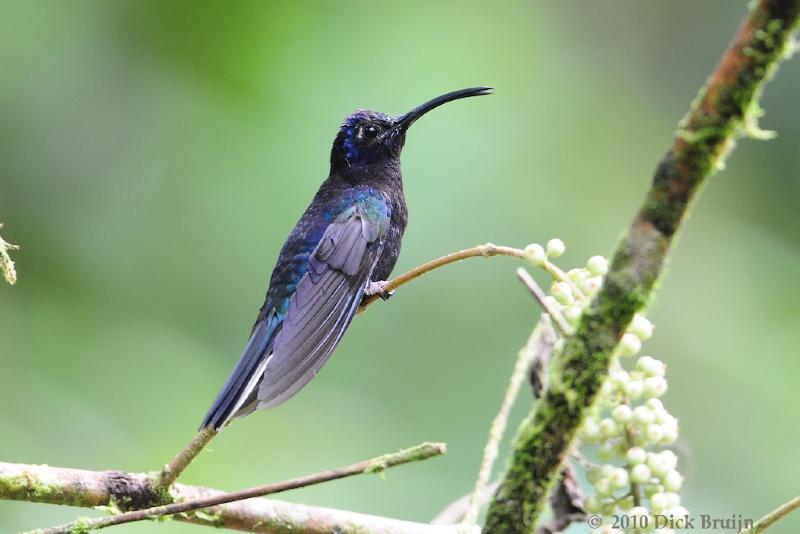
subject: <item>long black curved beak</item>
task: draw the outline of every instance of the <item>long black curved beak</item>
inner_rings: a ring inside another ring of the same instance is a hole
[[[393,129],[404,131],[408,129],[418,118],[430,111],[448,102],[469,97],[487,95],[493,93],[493,88],[489,87],[473,87],[454,91],[437,97],[413,109],[407,113],[396,118]]]

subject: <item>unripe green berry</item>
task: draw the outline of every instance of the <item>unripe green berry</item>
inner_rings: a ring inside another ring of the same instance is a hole
[[[641,484],[646,483],[651,477],[651,470],[646,464],[642,463],[636,465],[631,468],[630,475],[631,480],[636,483]]]
[[[573,326],[577,325],[578,321],[579,321],[583,311],[580,306],[570,306],[564,310],[563,314],[568,323]]]
[[[628,485],[629,479],[628,472],[623,468],[616,468],[608,479],[610,484],[613,489],[621,489]]]
[[[633,447],[628,450],[626,455],[626,459],[630,465],[637,465],[646,462],[647,458],[647,453],[643,448],[639,447]]]
[[[614,444],[607,442],[601,444],[598,448],[597,452],[598,456],[601,460],[608,461],[614,457],[615,453],[615,449]]]
[[[597,255],[599,256],[592,256],[587,262],[587,267],[590,273],[594,276],[604,276],[608,271],[608,263],[605,257]]]
[[[595,496],[590,496],[585,499],[584,503],[584,507],[588,513],[596,513],[600,512],[602,508],[602,504],[599,498]]]
[[[669,507],[674,507],[680,505],[681,501],[680,495],[676,493],[672,492],[666,492],[662,494],[666,497]]]
[[[611,414],[614,420],[620,423],[625,423],[631,420],[632,416],[632,411],[630,407],[626,404],[622,404],[617,406],[612,410]]]
[[[611,382],[618,386],[623,386],[629,379],[629,374],[624,369],[618,368],[620,369],[612,369],[609,374]]]
[[[553,284],[551,291],[552,296],[556,298],[561,304],[568,305],[572,304],[574,302],[574,298],[572,290],[569,284],[565,282],[558,282]]]
[[[657,454],[660,458],[665,464],[669,470],[673,470],[677,467],[678,461],[678,457],[673,451],[669,450],[665,450]]]
[[[670,503],[665,493],[660,492],[653,494],[650,498],[651,506],[655,512],[659,512],[664,510],[670,507]]]
[[[636,363],[636,368],[647,376],[664,376],[666,369],[666,365],[662,362],[650,356],[641,356]]]
[[[568,278],[574,282],[579,282],[584,279],[589,277],[591,275],[586,269],[576,268],[570,270],[566,273]]]
[[[662,440],[664,436],[664,432],[663,427],[657,424],[649,424],[646,430],[646,434],[649,440],[654,443],[658,443]]]
[[[524,258],[531,264],[535,266],[539,266],[543,264],[546,259],[546,254],[544,249],[539,243],[528,244],[524,250]]]
[[[654,326],[647,318],[639,314],[635,314],[630,325],[629,330],[632,333],[636,335],[643,341],[645,341],[651,337],[652,337]]]
[[[609,418],[605,418],[600,421],[598,426],[602,435],[607,438],[616,436],[619,432],[619,428],[615,421]]]
[[[653,496],[654,494],[659,493],[663,493],[664,489],[662,485],[651,481],[643,485],[643,489],[645,496],[649,498]]]
[[[587,418],[583,423],[581,428],[579,434],[580,439],[589,444],[594,443],[600,439],[601,435],[599,427],[595,421],[591,419]]]
[[[680,490],[682,486],[683,482],[683,477],[677,470],[673,469],[666,474],[663,478],[664,487],[667,491],[672,492],[676,492]]]
[[[615,466],[611,464],[603,464],[600,468],[603,477],[610,477],[616,467],[617,466]]]
[[[556,258],[561,256],[565,251],[565,245],[562,240],[555,238],[548,241],[547,246],[547,255]]]
[[[643,385],[642,381],[630,379],[624,386],[623,389],[626,396],[633,400],[637,399],[642,396],[643,390]]]
[[[654,412],[644,405],[640,405],[633,409],[633,420],[636,422],[644,425],[649,424],[654,422],[655,418]]]
[[[673,444],[677,441],[678,437],[678,432],[676,426],[672,426],[662,425],[664,431],[664,435],[662,438],[661,443],[667,445]]]
[[[645,379],[643,383],[643,393],[645,397],[650,398],[660,397],[665,394],[668,388],[667,382],[663,376],[652,376]]]
[[[612,490],[609,479],[604,477],[596,481],[593,485],[596,491],[599,496],[607,496],[611,494]]]
[[[603,476],[602,469],[599,467],[591,467],[586,471],[586,475],[587,481],[591,484],[593,484]]]
[[[622,357],[629,357],[638,353],[641,349],[641,340],[637,336],[627,333],[622,336],[619,346],[619,355]]]
[[[594,276],[583,280],[578,284],[580,289],[585,293],[590,295],[595,293],[602,287],[603,283],[603,278],[598,276]]]
[[[660,455],[656,453],[648,453],[648,459],[647,464],[651,469],[652,473],[659,478],[665,476],[671,468],[669,459]]]
[[[628,511],[632,509],[634,505],[634,501],[633,496],[627,496],[617,502],[617,506],[623,511]]]

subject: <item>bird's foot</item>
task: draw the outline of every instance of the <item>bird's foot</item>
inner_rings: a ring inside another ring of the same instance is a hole
[[[388,281],[376,281],[378,282],[369,281],[365,288],[364,293],[367,296],[377,295],[383,300],[387,300],[394,295],[395,291],[387,291]]]

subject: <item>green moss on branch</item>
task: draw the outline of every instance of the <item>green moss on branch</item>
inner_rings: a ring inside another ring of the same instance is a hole
[[[723,165],[725,157],[732,150],[737,134],[753,134],[759,108],[757,101],[765,84],[785,56],[800,15],[800,0],[763,0],[755,3],[719,64],[680,125],[673,145],[658,166],[650,189],[641,208],[617,248],[604,286],[582,317],[575,334],[568,338],[563,351],[553,360],[551,386],[519,429],[507,471],[490,507],[484,531],[496,534],[533,532],[549,491],[555,481],[578,428],[604,381],[615,348],[636,312],[645,306],[652,295],[676,236],[705,180]]]

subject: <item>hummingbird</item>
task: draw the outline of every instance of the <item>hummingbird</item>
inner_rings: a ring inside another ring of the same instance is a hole
[[[397,261],[408,216],[403,190],[400,158],[407,131],[422,115],[446,103],[463,98],[491,94],[492,87],[475,87],[455,91],[436,97],[404,114],[396,116],[360,109],[346,117],[335,138],[330,155],[330,173],[293,229],[281,250],[271,276],[265,299],[240,358],[199,427],[219,430],[236,418],[278,405],[293,396],[315,376],[331,355],[354,317],[363,297],[375,295],[387,300],[386,282]]]

